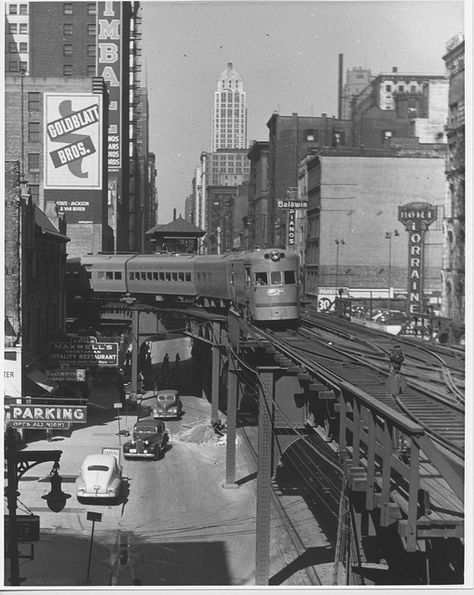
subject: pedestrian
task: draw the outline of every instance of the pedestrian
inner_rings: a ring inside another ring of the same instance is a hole
[[[177,353],[175,359],[175,367],[179,367],[178,366],[180,362],[180,358],[179,353]]]
[[[168,353],[166,353],[163,359],[163,371],[166,372],[169,370],[169,357]]]

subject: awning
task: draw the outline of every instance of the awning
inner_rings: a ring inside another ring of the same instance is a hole
[[[34,369],[27,373],[25,380],[27,381],[24,384],[23,390],[27,395],[29,392],[37,392],[38,388],[42,390],[43,393],[46,392],[50,394],[56,390],[59,385],[41,372],[39,369]],[[36,385],[36,391],[31,391],[32,387],[28,380],[32,381],[33,384]],[[30,384],[30,387],[27,386]]]

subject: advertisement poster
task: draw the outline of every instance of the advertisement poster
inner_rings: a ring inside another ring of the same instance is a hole
[[[52,94],[45,93],[44,99],[45,111],[44,117],[45,125],[45,171],[44,189],[102,189],[102,97],[94,94]]]

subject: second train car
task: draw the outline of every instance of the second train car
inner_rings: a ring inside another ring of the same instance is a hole
[[[70,296],[98,294],[112,296],[126,294],[151,296],[155,300],[176,298],[182,301],[188,301],[206,307],[227,307],[231,305],[255,322],[286,321],[297,321],[299,317],[299,257],[295,252],[283,249],[257,249],[249,251],[230,252],[223,255],[165,254],[123,254],[119,255],[101,254],[73,257],[67,260],[66,289]]]

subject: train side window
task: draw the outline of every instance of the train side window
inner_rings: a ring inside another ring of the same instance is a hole
[[[281,273],[280,271],[272,271],[270,274],[271,281],[271,285],[278,285],[282,284],[282,280]]]
[[[113,272],[111,271],[107,271],[105,274],[106,281],[107,280],[113,280]]]
[[[255,285],[268,285],[268,280],[267,273],[265,272],[255,273]]]
[[[151,282],[152,278],[152,272],[147,272],[147,280],[150,280]]]
[[[251,278],[250,267],[245,267],[246,277],[246,285],[248,288],[251,284]]]
[[[97,279],[104,279],[105,277],[105,272],[103,271],[98,271],[97,274]]]
[[[146,280],[146,272],[141,272],[141,280]]]
[[[140,274],[139,272],[135,272],[135,280],[139,280],[140,278]]]
[[[160,281],[164,281],[165,280],[165,276],[164,272],[160,272],[159,275],[159,277]]]
[[[295,271],[291,270],[289,271],[284,271],[284,280],[285,284],[295,284],[296,282],[295,275]]]
[[[87,278],[90,279],[92,278],[92,275],[91,271],[87,271],[86,274],[87,274]]]
[[[170,272],[166,272],[165,277],[166,275],[166,281],[171,281],[171,274]]]
[[[200,282],[201,275],[198,271],[197,276],[197,281]]]
[[[116,280],[120,280],[122,279],[122,275],[121,271],[118,271],[114,272],[114,279]]]
[[[191,273],[186,273],[186,280],[187,282],[191,282]]]
[[[172,280],[176,282],[177,282],[178,278],[178,276],[177,272],[173,272],[172,275]]]
[[[129,280],[133,280],[134,278],[134,274],[133,272],[129,272]]]
[[[183,272],[179,272],[178,274],[179,278],[179,282],[184,282],[184,274]]]
[[[158,272],[153,272],[153,280],[157,281],[158,279]]]

